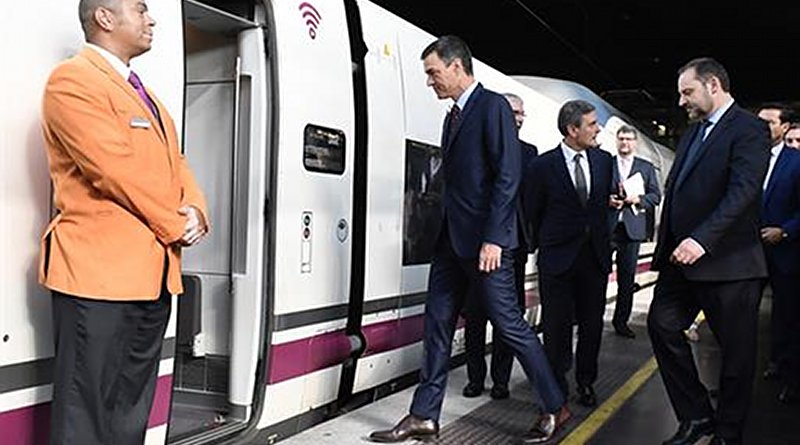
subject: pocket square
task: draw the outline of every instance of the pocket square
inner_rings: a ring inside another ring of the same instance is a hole
[[[151,127],[151,123],[148,119],[136,116],[134,116],[130,121],[130,126],[133,128],[144,128],[146,129]]]

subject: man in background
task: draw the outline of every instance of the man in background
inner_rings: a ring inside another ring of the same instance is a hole
[[[617,154],[614,158],[614,182],[617,186],[616,193],[611,195],[610,202],[612,210],[612,247],[616,252],[616,268],[617,296],[612,324],[616,333],[627,338],[635,338],[635,334],[628,325],[632,309],[637,264],[640,245],[647,237],[647,213],[654,212],[661,199],[661,194],[654,166],[648,161],[635,156],[638,140],[637,131],[632,127],[624,125],[616,131]],[[630,188],[637,188],[629,193],[625,184]]]
[[[466,359],[468,382],[461,393],[467,398],[476,397],[482,394],[487,371],[484,353],[485,348],[487,315],[484,308],[472,303],[480,302],[478,298],[468,300],[466,312],[465,339]],[[520,196],[519,245],[514,251],[514,278],[518,304],[523,314],[526,312],[525,273],[529,252],[532,252],[530,241],[531,235],[526,222],[522,215],[521,203],[524,198],[525,176],[521,178],[519,190]],[[513,361],[512,351],[494,333],[492,337],[493,348],[491,360],[491,374],[493,385],[489,395],[494,399],[506,399],[510,395],[508,387]],[[517,95],[512,93],[502,94],[508,101],[513,113],[518,136],[526,116],[523,100]],[[519,139],[521,154],[522,172],[527,171],[527,165],[539,154],[536,146]]]

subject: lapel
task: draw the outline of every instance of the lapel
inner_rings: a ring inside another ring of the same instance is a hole
[[[86,58],[89,62],[100,70],[128,96],[132,100],[138,105],[141,112],[148,116],[152,126],[162,141],[166,144],[167,141],[158,119],[150,110],[139,95],[133,88],[105,59],[105,58],[90,48],[85,48],[78,54],[82,57]],[[154,95],[148,89],[147,91],[151,99],[159,110],[163,109],[160,103],[156,100]]]
[[[621,182],[622,182],[621,173],[619,170],[619,160],[618,156],[614,156],[612,159],[613,165],[612,171],[613,177],[613,182],[616,186],[617,185]]]
[[[581,206],[578,195],[568,169],[567,162],[564,157],[560,143],[555,149],[553,158],[556,165],[553,166],[558,176],[563,187],[578,206]]]
[[[763,205],[766,206],[772,195],[777,183],[780,183],[779,179],[789,161],[789,157],[787,149],[784,145],[773,167],[773,170],[770,175],[768,184],[764,194]]]
[[[674,188],[678,188],[691,175],[693,170],[708,153],[713,149],[714,143],[725,131],[731,120],[732,120],[738,106],[734,103],[720,118],[716,125],[714,125],[706,139],[702,143],[700,147],[700,151],[694,159],[688,160],[691,164],[684,167],[687,171],[682,177],[681,183],[676,183]],[[699,123],[695,123],[695,132],[699,131],[701,127]],[[681,159],[686,155],[684,148]]]
[[[477,97],[484,91],[481,83],[478,83],[470,95],[466,103],[454,128],[450,129],[452,122],[450,123],[449,114],[446,120],[445,131],[445,147],[446,149],[450,147],[457,136],[464,123],[475,108],[475,105],[477,101]]]
[[[600,148],[592,148],[585,151],[591,178],[591,190],[590,190],[588,202],[591,202],[598,192],[599,193],[605,189],[602,185],[604,178],[600,178],[598,166],[599,161],[595,150],[600,150]],[[605,197],[606,205],[609,197]],[[606,182],[609,178],[605,178]]]

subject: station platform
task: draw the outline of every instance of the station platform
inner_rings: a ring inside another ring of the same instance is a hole
[[[655,273],[649,272],[637,277],[637,282],[643,283],[643,289],[636,294],[630,327],[638,334],[634,340],[616,336],[610,323],[614,306],[612,297],[607,307],[598,379],[595,385],[599,405],[592,410],[569,401],[573,417],[551,443],[570,444],[622,445],[659,444],[675,432],[677,423],[662,383],[646,331],[646,315],[652,296]],[[460,395],[467,382],[465,366],[458,366],[450,372],[447,391],[440,422],[440,439],[429,443],[444,445],[517,445],[520,436],[529,428],[537,410],[529,385],[520,366],[515,362],[510,383],[511,397],[505,400],[492,400],[487,391],[480,397],[469,399]],[[779,383],[763,380],[761,376],[766,364],[770,299],[766,296],[762,301],[759,328],[759,353],[753,401],[745,434],[745,444],[762,445],[781,445],[800,444],[800,405],[786,405],[778,402]],[[280,442],[281,445],[364,445],[371,431],[390,428],[407,413],[415,386],[406,389],[325,422]],[[702,378],[709,388],[714,388],[720,357],[713,335],[704,322],[699,329],[699,340],[693,346]],[[697,442],[704,445],[708,438]],[[615,292],[611,285],[608,293]]]

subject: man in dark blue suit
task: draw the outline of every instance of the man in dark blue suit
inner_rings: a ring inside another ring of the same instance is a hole
[[[539,443],[549,440],[570,415],[538,339],[523,319],[514,288],[513,251],[518,245],[518,216],[517,191],[520,178],[520,152],[511,109],[503,97],[482,87],[473,77],[471,53],[462,39],[446,35],[432,43],[421,53],[428,84],[440,99],[451,99],[455,102],[444,123],[442,144],[445,181],[441,230],[432,260],[425,316],[423,345],[424,355],[419,384],[408,414],[391,430],[373,432],[369,439],[379,442],[400,442],[409,439],[429,439],[438,436],[438,422],[445,391],[453,338],[457,320],[469,288],[476,289],[471,295],[482,300],[489,319],[505,344],[513,351],[541,400],[544,412],[523,439],[523,443]]]
[[[614,184],[618,184],[617,194],[611,196],[612,247],[616,252],[616,270],[617,296],[612,324],[617,334],[627,338],[635,338],[635,334],[627,325],[632,309],[635,279],[640,243],[647,238],[647,213],[653,213],[661,198],[661,194],[654,166],[650,162],[635,156],[638,139],[637,131],[632,127],[623,124],[616,132],[617,154],[614,158]],[[642,190],[627,194],[625,181],[643,184]]]
[[[759,215],[763,182],[768,164],[769,140],[766,124],[737,105],[731,96],[729,76],[723,66],[711,58],[693,59],[678,71],[679,102],[693,122],[679,142],[674,163],[665,185],[665,196],[653,266],[659,273],[648,317],[648,330],[663,381],[679,422],[678,432],[663,444],[670,445],[693,444],[704,435],[715,434],[711,444],[739,444],[750,401],[755,365],[758,311],[762,281],[768,274],[759,231]],[[691,348],[682,332],[691,324],[701,309],[722,350],[722,360],[718,402],[715,410],[711,405],[707,389],[700,381]]]
[[[800,321],[800,304],[796,290],[800,281],[800,152],[784,144],[784,135],[791,123],[792,111],[781,104],[765,104],[758,110],[758,117],[766,121],[770,129],[772,147],[768,170],[763,186],[761,238],[764,244],[772,296],[770,335],[770,359],[764,378],[780,378],[785,382],[778,399],[787,404],[798,397],[800,370],[797,365],[798,358],[794,344],[799,340],[797,326]]]
[[[542,312],[541,322],[544,335],[544,347],[562,392],[569,393],[569,387],[565,375],[571,366],[572,356],[573,318],[578,322],[578,338],[575,362],[578,402],[585,406],[595,406],[597,401],[593,386],[598,374],[597,362],[602,334],[608,276],[611,269],[611,253],[608,208],[612,187],[612,156],[597,147],[596,137],[600,131],[594,106],[586,101],[572,100],[562,105],[558,117],[558,128],[564,138],[558,146],[535,159],[527,173],[526,212],[534,231],[533,239],[538,249],[538,267]]]
[[[485,357],[486,327],[487,319],[486,310],[478,304],[468,305],[466,312],[465,341],[468,383],[463,390],[464,397],[476,397],[482,394],[487,371]],[[489,395],[494,399],[504,399],[510,396],[508,387],[513,361],[512,351],[500,339],[495,332],[492,337],[493,349],[491,360],[491,376],[493,384]],[[527,228],[527,222],[522,219],[522,212],[520,207],[519,234],[519,245],[514,251],[514,277],[518,303],[524,315],[526,308],[525,281],[525,271],[529,253],[533,251],[529,249],[530,232]],[[525,119],[524,101],[514,93],[504,93],[503,95],[508,101],[513,113],[517,131],[521,129]],[[520,139],[519,143],[521,152],[522,172],[527,171],[527,167],[538,154],[537,147]],[[520,195],[519,202],[522,203],[525,180],[523,175],[519,189]],[[473,298],[470,303],[480,303],[480,298]]]

